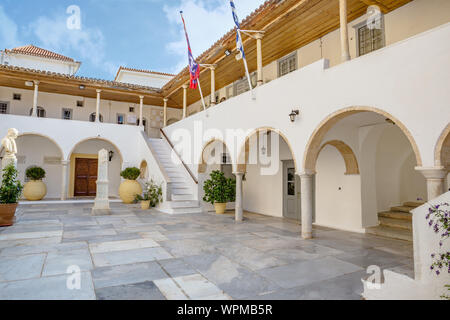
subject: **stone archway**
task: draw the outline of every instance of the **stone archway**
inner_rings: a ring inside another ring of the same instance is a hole
[[[435,148],[435,164],[437,167],[442,166],[446,167],[448,171],[449,169],[450,171],[450,125],[449,123],[445,129],[444,129],[437,142]]]
[[[326,133],[339,121],[353,114],[364,112],[372,112],[381,115],[394,122],[402,131],[408,139],[415,154],[417,166],[422,166],[422,161],[418,147],[412,135],[405,125],[393,116],[383,110],[371,107],[350,107],[339,110],[325,118],[314,131],[309,139],[305,149],[303,160],[303,171],[311,173],[315,172],[316,161],[319,153],[322,141]]]
[[[345,173],[346,175],[355,174],[359,174],[359,169],[358,162],[354,153],[352,149],[344,142],[340,140],[332,140],[323,144],[319,150],[319,154],[322,149],[328,145],[330,145],[336,148],[339,152],[344,160],[346,168],[346,172]]]

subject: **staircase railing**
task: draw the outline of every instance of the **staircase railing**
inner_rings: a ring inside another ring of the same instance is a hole
[[[185,163],[174,147],[174,146],[161,127],[160,131],[165,140],[166,140],[181,162],[191,177],[195,183],[196,184],[198,184],[198,180],[197,179],[194,175],[190,169]]]

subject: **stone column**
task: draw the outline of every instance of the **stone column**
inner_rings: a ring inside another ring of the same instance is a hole
[[[313,183],[314,173],[304,173],[300,175],[301,185],[301,223],[302,237],[305,239],[312,239],[312,231],[313,209],[313,200],[314,202],[313,193]]]
[[[263,72],[262,53],[262,40],[263,34],[261,33],[256,33],[255,38],[256,38],[257,50],[257,86],[259,86],[263,84]]]
[[[95,122],[100,122],[100,95],[101,91],[102,90],[98,89],[95,91],[97,92],[96,105],[96,109]]]
[[[33,117],[37,117],[37,113],[38,95],[38,91],[39,81],[33,81],[34,83],[34,90],[33,103],[33,107],[31,116]]]
[[[66,160],[62,160],[61,163],[61,169],[62,174],[61,181],[61,200],[63,201],[67,199],[67,174],[68,170],[67,170],[70,163],[70,161]]]
[[[188,86],[189,85],[185,84],[183,86],[182,84],[183,92],[183,115],[182,117],[183,119],[186,118],[187,104],[187,90]]]
[[[240,222],[243,221],[243,177],[244,173],[242,172],[235,172],[236,180],[236,189],[235,210],[235,220]]]
[[[415,169],[423,174],[426,180],[427,186],[427,202],[439,196],[444,193],[444,180],[447,174],[447,172],[443,166],[438,167],[416,167]]]
[[[140,95],[142,96],[139,96],[140,102],[139,119],[139,125],[142,129],[144,127],[143,118],[143,102],[144,96]]]
[[[164,104],[163,119],[163,124],[165,128],[167,125],[167,106],[168,98],[164,98]]]
[[[215,70],[216,66],[215,65],[211,65],[210,67],[211,73],[211,89],[210,102],[211,106],[214,106],[216,104],[215,93]]]
[[[92,210],[92,215],[102,215],[109,214],[110,206],[109,207],[108,173],[108,151],[105,149],[101,149],[98,154],[98,166],[97,183],[96,181],[97,187],[97,191],[94,206]]]
[[[341,58],[342,62],[344,62],[350,60],[349,47],[348,33],[347,12],[347,0],[339,0],[340,16],[340,26],[341,48]]]

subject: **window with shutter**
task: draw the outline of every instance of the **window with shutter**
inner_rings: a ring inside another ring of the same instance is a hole
[[[377,23],[382,28],[369,28],[366,23],[365,23],[357,28],[358,44],[358,55],[361,56],[369,53],[384,47],[384,25],[382,20]]]
[[[295,52],[279,60],[278,61],[278,76],[280,77],[285,75],[297,69],[297,52]]]

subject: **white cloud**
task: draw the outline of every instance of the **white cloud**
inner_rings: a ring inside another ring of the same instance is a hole
[[[66,23],[67,16],[61,15],[50,18],[42,16],[35,21],[31,23],[31,27],[35,35],[39,40],[41,45],[47,49],[59,52],[71,52],[75,54],[77,59],[83,61],[88,61],[102,70],[114,76],[119,66],[120,65],[106,60],[106,48],[104,36],[100,29],[96,28],[89,28],[83,25],[80,30],[72,29],[68,29]]]
[[[9,48],[8,49],[18,46],[20,43],[18,39],[18,28],[16,23],[7,16],[2,6],[0,6],[0,25],[1,23],[0,32],[0,43],[1,49]]]
[[[181,4],[177,6],[164,6],[164,11],[169,22],[176,28],[177,40],[167,44],[166,49],[168,53],[173,54],[179,57],[177,64],[173,68],[172,72],[176,73],[182,70],[187,64],[187,52],[186,41],[179,12],[181,9],[185,19],[190,40],[191,48],[195,57],[196,57],[206,50],[228,31],[234,27],[229,1],[186,0]],[[239,19],[241,20],[260,6],[265,0],[239,0],[235,2]]]

